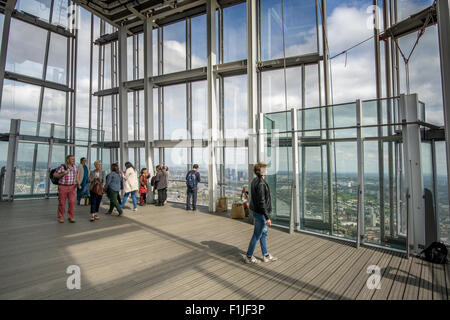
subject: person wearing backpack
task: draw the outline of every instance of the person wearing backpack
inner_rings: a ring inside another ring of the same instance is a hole
[[[193,169],[188,172],[186,176],[187,193],[187,197],[186,210],[191,210],[191,197],[192,199],[192,210],[194,211],[196,210],[197,194],[197,188],[198,184],[201,180],[200,178],[200,174],[198,171],[198,164],[194,164]]]
[[[73,155],[68,155],[66,158],[66,162],[55,170],[53,174],[53,178],[58,180],[58,220],[60,223],[64,223],[64,218],[66,199],[68,202],[68,218],[69,222],[74,223],[75,221],[74,217],[74,213],[76,197],[76,193],[77,185],[80,189],[80,183],[78,177],[78,171],[75,165],[75,159]]]

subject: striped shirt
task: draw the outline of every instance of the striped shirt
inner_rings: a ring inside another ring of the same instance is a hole
[[[77,183],[76,180],[78,174],[78,170],[76,166],[72,164],[72,168],[69,168],[66,164],[67,170],[67,174],[59,179],[58,182],[61,185],[74,185]],[[62,173],[65,171],[64,166],[60,166],[56,172],[58,174]]]

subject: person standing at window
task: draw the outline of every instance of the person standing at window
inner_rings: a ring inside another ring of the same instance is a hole
[[[160,167],[160,169],[157,174],[155,179],[156,187],[158,191],[158,201],[156,205],[159,206],[164,206],[165,200],[166,202],[167,190],[168,183],[167,180],[167,176],[163,167]]]
[[[264,262],[276,261],[278,259],[269,254],[267,247],[266,238],[268,233],[268,229],[271,225],[271,221],[269,215],[272,211],[271,204],[271,199],[269,187],[265,181],[265,177],[267,170],[267,164],[259,162],[254,165],[254,172],[256,176],[251,183],[251,189],[250,210],[252,211],[254,219],[254,230],[253,235],[250,241],[245,260],[246,263],[260,263],[253,255],[257,243],[260,242]]]
[[[192,209],[193,211],[197,210],[196,208],[198,184],[201,180],[200,178],[200,174],[198,171],[198,164],[194,164],[193,169],[188,172],[186,176],[187,194],[186,210],[191,210],[191,197],[192,199]]]

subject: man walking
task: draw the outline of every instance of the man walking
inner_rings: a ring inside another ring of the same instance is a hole
[[[75,159],[73,155],[67,155],[65,164],[59,167],[56,171],[53,176],[58,179],[58,202],[59,200],[58,209],[58,220],[60,223],[64,223],[64,219],[65,207],[66,199],[69,203],[68,208],[68,219],[71,223],[75,222],[74,216],[74,212],[76,196],[76,187],[80,188],[80,183],[78,177],[78,171],[75,165]]]
[[[194,164],[193,169],[188,172],[186,176],[187,193],[187,197],[186,210],[190,210],[191,208],[191,197],[192,199],[192,210],[196,211],[197,193],[197,188],[198,184],[201,180],[200,178],[200,174],[198,171],[198,164]]]

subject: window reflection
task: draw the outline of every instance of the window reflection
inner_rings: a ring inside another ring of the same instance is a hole
[[[223,9],[223,37],[224,63],[233,61],[242,60],[247,58],[246,23],[246,2]]]
[[[187,139],[187,131],[186,102],[186,84],[177,85],[169,86],[163,88],[164,96],[164,139],[168,140]]]
[[[51,4],[52,0],[17,0],[16,9],[33,15],[47,22],[49,22]],[[55,1],[58,2],[60,1]]]
[[[225,138],[238,138],[245,139],[248,135],[248,122],[247,89],[247,75],[242,76],[228,77],[224,78],[224,134]]]
[[[180,22],[176,23],[163,27],[163,68],[164,74],[185,70],[186,70],[186,25],[185,21]]]
[[[9,71],[37,78],[42,79],[43,75],[43,67],[47,34],[45,30],[20,21],[15,19],[11,19],[11,27],[9,37],[7,57],[6,66],[6,70]]]

